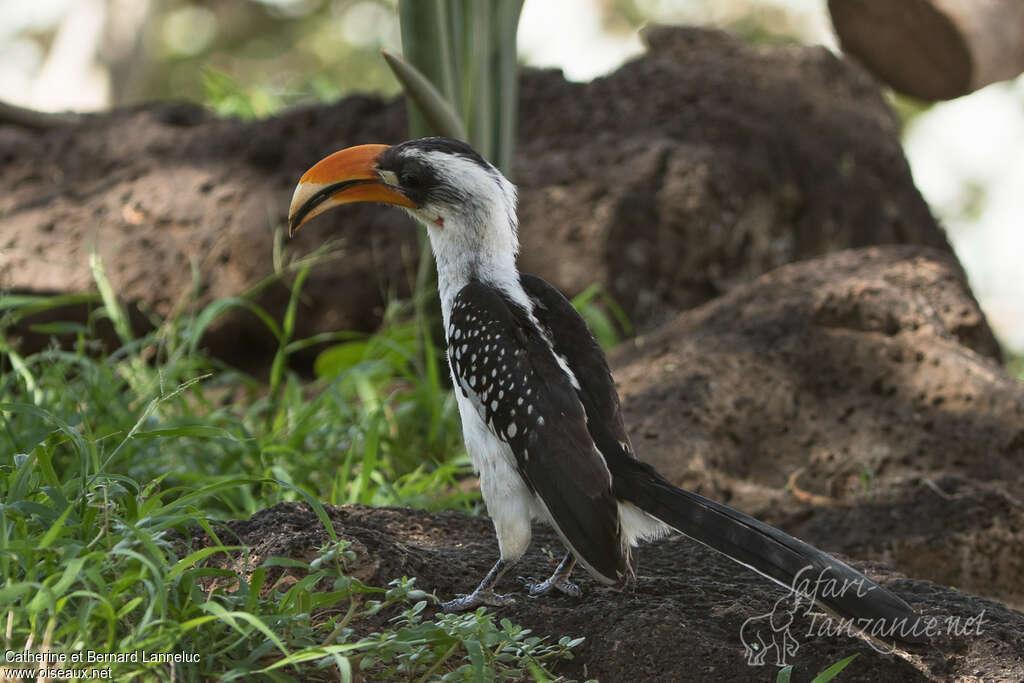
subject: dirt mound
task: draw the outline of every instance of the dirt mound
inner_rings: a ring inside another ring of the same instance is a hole
[[[714,31],[662,28],[649,33],[650,53],[592,84],[567,83],[557,71],[525,71],[522,76],[519,147],[514,176],[520,185],[524,270],[538,273],[571,295],[596,282],[605,285],[641,329],[782,264],[846,247],[890,243],[924,244],[949,249],[914,185],[898,141],[898,124],[865,72],[820,48],[756,48]],[[87,254],[97,249],[117,293],[143,310],[165,315],[193,291],[193,267],[201,285],[200,302],[235,295],[259,283],[274,270],[275,238],[281,238],[291,190],[302,171],[325,154],[350,144],[399,141],[407,136],[402,102],[359,96],[254,122],[218,119],[194,105],[155,104],[86,117],[82,124],[35,132],[0,123],[0,181],[7,190],[0,198],[0,286],[19,292],[77,292],[93,288]],[[389,295],[407,292],[418,254],[412,222],[391,208],[350,207],[316,221],[283,248],[286,258],[312,252],[330,238],[339,249],[313,272],[304,289],[297,335],[340,329],[373,330]],[[233,311],[214,326],[206,342],[215,352],[236,362],[265,359],[273,343],[262,323],[244,311]],[[287,302],[288,288],[280,282],[262,290],[257,301],[278,317]]]
[[[618,593],[602,588],[583,573],[576,576],[585,595],[580,599],[565,596],[521,597],[515,604],[495,611],[540,635],[586,637],[574,660],[559,664],[558,673],[577,680],[593,678],[603,681],[775,680],[774,653],[764,667],[747,666],[743,639],[750,630],[747,620],[770,614],[786,592],[741,566],[680,536],[642,547],[636,589]],[[787,630],[796,641],[797,650],[787,661],[795,665],[794,681],[809,680],[819,671],[854,652],[859,656],[842,674],[843,681],[885,682],[975,680],[1019,680],[1024,674],[1019,652],[1024,634],[1024,616],[995,603],[923,581],[902,578],[878,566],[853,563],[909,601],[924,619],[936,624],[959,623],[963,628],[973,616],[969,633],[950,635],[945,627],[927,645],[892,649],[855,638],[827,633],[822,616],[799,612]],[[417,577],[417,585],[444,598],[472,589],[497,557],[490,522],[453,513],[431,515],[418,510],[346,506],[326,508],[337,535],[352,542],[358,557],[349,571],[365,582],[381,586],[402,575]],[[253,567],[272,555],[309,560],[329,539],[312,510],[306,504],[284,503],[216,530],[225,544],[239,542],[251,548]],[[537,528],[533,546],[517,569],[523,575],[543,576],[552,570],[562,549],[557,537],[547,529]],[[517,591],[517,581],[506,577],[499,590]],[[278,578],[273,567],[267,574],[268,585]],[[352,624],[357,629],[375,629],[375,624]]]
[[[677,483],[760,516],[831,550],[883,561],[897,570],[1024,606],[1024,537],[1024,478],[1020,474],[1024,449],[1024,386],[996,362],[999,352],[957,263],[938,251],[914,247],[888,247],[849,251],[781,268],[692,311],[682,313],[670,323],[615,350],[612,362],[637,453]]]
[[[721,32],[683,28],[660,28],[647,32],[648,54],[589,84],[566,84],[551,71],[525,79],[516,181],[523,189],[523,266],[573,294],[596,281],[606,285],[642,329],[783,264],[837,250],[877,244],[920,244],[950,250],[913,183],[899,140],[899,125],[869,74],[822,48],[749,46]]]
[[[1021,416],[1024,411],[1024,387],[997,364],[998,351],[954,259],[939,251],[915,246],[851,250],[778,269],[637,339],[612,354],[636,451],[675,481],[750,512],[826,550],[853,558],[853,564],[909,601],[938,634],[926,646],[890,650],[829,630],[837,624],[799,609],[786,627],[796,644],[794,680],[805,680],[848,654],[860,653],[842,680],[879,681],[1021,680],[1024,676],[1024,615],[1010,607],[1024,606],[1024,523]],[[584,597],[523,598],[498,612],[540,634],[586,636],[585,647],[558,671],[577,680],[594,677],[604,681],[770,680],[775,668],[751,668],[744,654],[745,633],[773,613],[785,592],[752,572],[680,536],[642,547],[636,590],[614,594],[581,575]],[[348,570],[363,581],[381,585],[404,574],[445,599],[472,589],[495,560],[497,549],[489,520],[455,514],[348,506],[327,511],[340,536],[351,541],[359,559]],[[226,525],[237,541],[252,548],[255,562],[276,554],[310,561],[328,538],[307,506],[288,503]],[[545,577],[561,555],[561,544],[551,531],[537,528],[534,544],[516,574]],[[516,582],[507,579],[500,590],[515,590]]]

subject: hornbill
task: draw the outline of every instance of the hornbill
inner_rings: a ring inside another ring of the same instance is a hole
[[[301,177],[289,209],[290,233],[332,207],[360,201],[399,205],[425,224],[436,263],[449,364],[466,442],[497,537],[500,558],[475,590],[442,605],[451,612],[484,604],[505,605],[513,598],[494,592],[495,583],[525,553],[531,538],[531,519],[550,523],[568,550],[550,579],[526,585],[530,596],[557,590],[577,596],[580,591],[568,578],[578,562],[600,583],[621,588],[633,575],[632,549],[639,541],[658,538],[673,530],[689,536],[791,590],[800,577],[834,587],[809,597],[847,618],[913,621],[915,614],[906,602],[845,564],[802,541],[727,506],[672,485],[653,468],[636,457],[622,419],[620,403],[606,358],[582,318],[562,295],[543,279],[518,272],[517,197],[515,186],[464,142],[443,138],[425,138],[394,145],[362,145],[339,151],[318,162]]]

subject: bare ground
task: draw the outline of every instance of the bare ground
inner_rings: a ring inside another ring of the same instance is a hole
[[[595,678],[607,683],[637,681],[774,681],[777,668],[772,660],[762,667],[748,666],[740,633],[746,619],[770,613],[784,591],[739,565],[684,538],[678,536],[642,548],[636,589],[616,593],[601,587],[584,574],[576,576],[585,595],[579,599],[558,595],[534,599],[523,596],[497,613],[542,635],[587,637],[574,659],[559,665],[556,672],[573,679]],[[906,578],[875,563],[852,563],[909,601],[925,619],[933,619],[939,630],[956,622],[971,633],[935,636],[929,644],[907,649],[829,633],[822,615],[799,614],[789,629],[799,647],[788,663],[794,663],[793,681],[808,681],[818,672],[850,654],[859,654],[839,680],[878,683],[920,681],[1012,681],[1024,678],[1024,616],[999,604],[926,581]],[[448,512],[435,515],[402,508],[374,508],[354,506],[327,507],[329,518],[340,537],[352,542],[357,558],[349,572],[366,583],[382,585],[399,576],[417,576],[417,585],[447,599],[457,592],[469,592],[496,559],[496,545],[489,520]],[[241,542],[251,548],[253,566],[270,556],[297,557],[309,562],[330,539],[307,504],[279,504],[244,521],[231,522],[217,532],[225,543]],[[524,576],[545,576],[553,570],[562,548],[553,532],[537,526],[533,546],[517,570]],[[516,592],[520,584],[510,575],[498,588]],[[369,631],[379,627],[381,621],[354,626]],[[981,622],[966,622],[982,614]]]

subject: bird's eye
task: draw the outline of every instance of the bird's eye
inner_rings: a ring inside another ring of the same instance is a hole
[[[419,174],[412,171],[403,171],[399,177],[399,181],[402,186],[408,188],[414,188],[419,187],[422,183],[422,178]]]

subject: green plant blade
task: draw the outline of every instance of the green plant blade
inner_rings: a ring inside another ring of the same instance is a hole
[[[812,683],[827,683],[833,679],[851,663],[859,654],[854,654],[837,662],[821,672],[810,682]]]
[[[424,78],[435,88],[445,102],[458,104],[457,96],[458,86],[462,77],[454,18],[459,12],[458,8],[453,8],[449,0],[399,0],[399,13],[403,56],[407,63],[415,65]],[[418,138],[437,133],[437,128],[429,124],[417,106],[407,107],[411,138]],[[456,109],[461,122],[462,110]]]
[[[494,139],[490,159],[505,175],[511,177],[513,156],[516,142],[518,109],[518,69],[516,40],[519,21],[523,4],[522,0],[497,0],[491,19],[495,38],[494,52],[491,58],[491,77],[496,86],[494,94],[493,121]]]
[[[401,84],[408,98],[422,115],[431,131],[437,135],[464,140],[468,137],[463,122],[451,105],[426,77],[408,62],[396,55],[385,50],[381,54]]]

